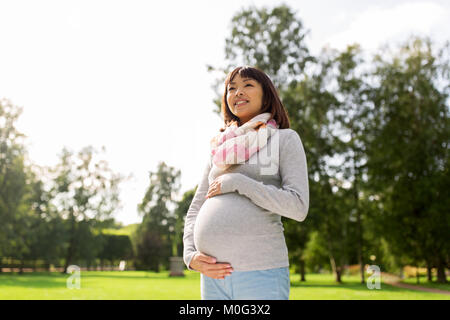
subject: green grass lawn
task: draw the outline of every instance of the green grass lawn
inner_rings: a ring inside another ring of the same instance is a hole
[[[334,280],[334,275],[328,274],[306,274],[306,282],[300,282],[300,276],[291,274],[291,290],[290,299],[295,300],[307,299],[320,300],[332,300],[336,299],[343,300],[450,300],[450,295],[438,294],[405,289],[396,287],[383,283],[383,279],[381,279],[380,289],[368,289],[366,284],[360,284],[360,275],[342,277],[343,284],[337,284]],[[437,284],[434,288],[442,289],[446,289]]]
[[[167,272],[158,273],[141,271],[131,271],[121,272],[117,271],[105,272],[92,272],[81,272],[81,289],[68,289],[65,284],[69,275],[53,273],[0,274],[0,299],[61,299],[65,300],[78,299],[149,299],[176,300],[181,299],[200,300],[200,273],[185,270],[186,278],[169,277]],[[380,289],[369,290],[366,285],[359,284],[359,276],[343,276],[343,284],[335,284],[333,275],[323,274],[306,274],[306,282],[301,282],[299,275],[291,274],[291,291],[290,300],[303,299],[373,299],[377,300],[392,299],[441,299],[450,300],[450,295],[438,294],[401,289],[382,283]]]
[[[442,284],[434,282],[436,281],[436,277],[434,277],[433,282],[429,283],[426,277],[427,276],[421,276],[418,285],[417,282],[416,277],[406,278],[402,281],[403,283],[415,285],[425,287],[436,289],[445,290],[450,291],[450,283]]]

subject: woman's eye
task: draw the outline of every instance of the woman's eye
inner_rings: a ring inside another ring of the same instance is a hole
[[[227,90],[229,91],[234,90],[234,87],[231,87]],[[251,84],[247,84],[246,86],[253,86]]]

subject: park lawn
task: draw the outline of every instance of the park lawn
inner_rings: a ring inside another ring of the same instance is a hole
[[[438,294],[400,288],[383,283],[383,279],[381,277],[380,289],[368,289],[367,284],[360,284],[360,275],[346,275],[341,278],[343,284],[337,284],[334,280],[334,275],[330,274],[305,274],[306,282],[300,282],[300,275],[291,273],[290,277],[291,281],[291,285],[290,300],[302,300],[306,299],[317,300],[333,300],[337,299],[342,300],[450,300],[450,295]],[[434,288],[445,289],[438,285]],[[368,276],[364,277],[367,281]]]
[[[200,299],[200,280],[198,275],[186,272],[187,276],[183,278],[179,277],[169,277],[167,272],[125,271],[83,271],[81,275],[80,289],[68,289],[66,283],[68,275],[57,273],[43,273],[16,275],[0,274],[0,299],[38,299],[87,300],[114,300],[118,299],[129,300],[153,300]]]
[[[402,280],[403,283],[420,286],[430,288],[444,290],[450,291],[450,283],[442,284],[436,282],[436,277],[433,277],[433,282],[429,283],[426,277],[427,276],[421,276],[418,285],[417,282],[416,277],[406,278]]]
[[[185,271],[186,277],[169,277],[167,271],[158,273],[141,271],[127,271],[123,272],[117,271],[86,271],[81,273],[81,289],[67,289],[66,280],[70,276],[58,273],[26,273],[22,275],[14,274],[0,274],[0,299],[9,300],[31,299],[36,300],[76,300],[80,299],[87,300],[113,300],[120,299],[127,300],[131,299],[136,300],[200,300],[200,274],[193,271]],[[291,285],[290,300],[302,300],[306,299],[317,300],[327,299],[358,300],[362,299],[379,300],[441,299],[449,300],[450,296],[446,295],[396,288],[381,282],[381,289],[368,290],[367,286],[359,283],[359,276],[343,276],[343,284],[335,284],[333,274],[306,274],[306,282],[301,282],[299,274],[291,274]]]

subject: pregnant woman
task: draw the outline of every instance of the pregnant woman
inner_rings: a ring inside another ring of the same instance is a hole
[[[291,129],[286,111],[270,78],[262,71],[257,68],[246,66],[236,68],[227,75],[221,110],[225,125],[211,141],[211,152],[199,184],[186,216],[183,239],[184,243],[183,257],[187,268],[201,273],[201,300],[289,299],[290,286],[288,253],[281,216],[301,222],[305,220],[309,206],[309,192],[306,155],[298,132]]]

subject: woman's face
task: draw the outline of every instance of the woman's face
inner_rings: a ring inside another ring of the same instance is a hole
[[[260,113],[262,107],[263,91],[262,86],[256,80],[249,78],[243,78],[238,74],[236,74],[233,80],[229,84],[227,90],[227,101],[230,111],[240,119],[240,126]]]

